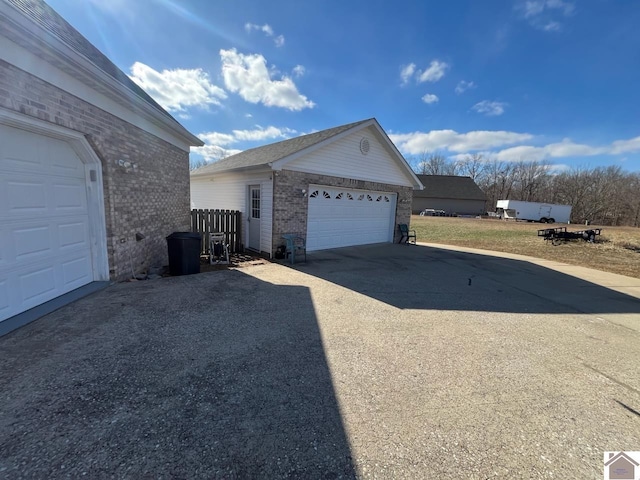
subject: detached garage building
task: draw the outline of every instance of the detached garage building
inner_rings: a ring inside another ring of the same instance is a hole
[[[2,0],[0,4],[0,335],[53,309],[69,295],[79,295],[97,282],[126,279],[148,267],[167,264],[165,236],[176,230],[189,230],[189,146],[203,145],[42,0]]]
[[[485,211],[486,196],[471,177],[463,176],[431,175],[417,175],[424,186],[423,190],[414,192],[412,207],[412,213],[418,214],[425,209],[443,210],[448,214],[469,215],[482,215]]]
[[[374,243],[391,242],[397,239],[397,224],[410,222],[413,188],[422,189],[421,183],[375,119],[369,119],[248,150],[191,172],[191,199],[193,208],[240,210],[243,214],[243,237],[246,247],[271,255],[282,242],[282,235],[290,232],[306,236],[308,251]]]

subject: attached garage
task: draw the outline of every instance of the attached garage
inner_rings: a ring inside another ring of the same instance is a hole
[[[168,263],[166,236],[173,232],[189,229],[189,147],[204,144],[189,132],[84,37],[42,0],[3,0],[0,6],[0,336],[108,283],[128,279]]]
[[[244,217],[242,236],[246,247],[271,255],[283,242],[282,235],[292,233],[306,237],[308,251],[394,241],[397,237],[397,224],[410,222],[413,189],[422,189],[422,184],[375,119],[368,119],[248,150],[191,172],[191,202],[194,209],[230,209],[243,211]]]
[[[105,225],[99,164],[88,146],[83,144],[83,138],[56,134],[55,129],[48,129],[49,135],[6,125],[0,125],[0,266],[0,321],[8,318],[94,281],[108,279],[106,256],[99,250],[104,248]],[[81,159],[74,146],[87,158],[87,164]]]

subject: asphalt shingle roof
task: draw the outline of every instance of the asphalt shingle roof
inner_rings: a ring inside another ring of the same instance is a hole
[[[364,123],[368,122],[373,119],[368,119],[356,122],[289,139],[263,146],[250,149],[194,170],[191,175],[202,175],[243,168],[269,164],[310,147],[321,142]]]
[[[18,10],[25,16],[78,53],[83,56],[106,74],[111,77],[166,116],[172,119],[174,118],[167,112],[112,62],[54,10],[42,0],[3,0]]]
[[[424,190],[414,190],[414,197],[425,198],[441,198],[471,200],[485,200],[486,197],[484,193],[473,180],[471,177],[459,176],[433,175],[417,175],[419,179],[424,186]]]

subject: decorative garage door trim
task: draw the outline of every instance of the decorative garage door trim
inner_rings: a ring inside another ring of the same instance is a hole
[[[342,188],[318,185],[310,185],[309,190],[307,229],[307,250],[311,251],[348,246],[388,242],[393,241],[397,193]]]
[[[109,279],[102,179],[100,161],[82,135],[58,126],[0,109],[0,136],[6,137],[0,143],[0,182],[2,186],[0,216],[0,303],[0,321],[4,320],[89,283]]]

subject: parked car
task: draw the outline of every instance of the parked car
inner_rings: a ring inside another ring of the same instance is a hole
[[[445,216],[446,212],[444,210],[440,210],[428,208],[420,212],[420,216]]]

